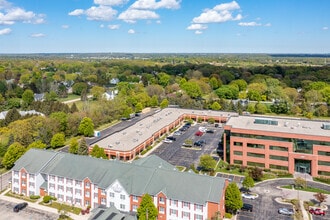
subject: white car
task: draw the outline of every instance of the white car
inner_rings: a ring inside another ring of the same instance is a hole
[[[169,139],[164,139],[164,141],[162,142],[167,143],[173,143],[173,141]]]
[[[180,131],[175,131],[173,134],[173,135],[178,136],[182,135],[182,132]]]
[[[259,196],[257,194],[253,194],[243,193],[241,194],[243,198],[249,199],[253,200],[257,198]]]
[[[199,131],[203,132],[204,133],[208,130],[204,127],[199,127]]]

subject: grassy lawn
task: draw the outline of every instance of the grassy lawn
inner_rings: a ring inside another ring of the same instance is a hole
[[[67,101],[75,99],[82,97],[81,96],[73,94],[69,94],[68,97],[64,98],[59,98],[58,101],[63,102],[63,101]]]
[[[72,206],[60,203],[53,201],[49,204],[46,204],[42,202],[38,203],[45,206],[52,207],[52,208],[66,212],[75,213],[73,214],[79,215],[82,209],[77,207]]]
[[[300,188],[295,190],[299,190],[309,192],[319,193],[330,194],[330,192],[328,191],[316,188],[306,186],[308,187],[306,188]],[[284,185],[286,186],[281,186],[281,188],[289,189],[293,189],[292,185]]]
[[[182,166],[176,166],[176,168],[180,171],[185,171],[186,169],[186,167]]]
[[[4,195],[11,197],[26,201],[35,203],[38,199],[32,199],[28,197],[22,195],[11,193],[13,192],[9,191]]]

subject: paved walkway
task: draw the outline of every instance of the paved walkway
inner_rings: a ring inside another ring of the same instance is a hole
[[[40,210],[44,212],[55,213],[53,214],[58,214],[58,210],[53,208],[41,205],[36,202],[36,203],[25,201],[23,201],[28,203],[28,207],[32,207],[32,208]],[[0,199],[3,200],[14,203],[21,203],[22,201],[22,200],[8,196],[4,195],[9,191],[9,189],[7,190],[1,194],[0,195]],[[72,213],[68,213],[69,217],[70,217],[75,220],[87,220],[90,215],[92,214],[82,215],[77,215]]]

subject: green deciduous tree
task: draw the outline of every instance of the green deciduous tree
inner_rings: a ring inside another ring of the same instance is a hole
[[[92,119],[88,118],[90,117],[85,117],[81,120],[78,130],[79,134],[81,134],[87,137],[93,136],[94,134],[94,125]]]
[[[221,109],[221,105],[217,102],[213,102],[211,106],[210,106],[212,110],[220,110]]]
[[[202,93],[201,89],[197,83],[195,82],[189,82],[191,81],[184,83],[181,85],[181,87],[187,94],[189,96],[192,98],[196,98],[201,97]]]
[[[248,190],[252,187],[253,187],[255,183],[254,182],[253,178],[252,177],[248,175],[248,176],[245,177],[242,183],[243,187],[247,189]]]
[[[212,156],[205,154],[206,155],[202,155],[200,158],[199,166],[200,166],[202,170],[207,171],[213,171],[215,169],[216,163],[216,162]]]
[[[68,124],[68,115],[66,113],[62,112],[53,112],[55,113],[51,113],[50,118],[51,118],[58,122],[59,124],[60,131],[65,132],[67,128]]]
[[[262,169],[258,168],[259,167],[254,167],[254,168],[250,170],[249,175],[254,179],[252,180],[259,181],[260,181],[263,176]]]
[[[142,198],[140,205],[137,210],[137,215],[139,220],[156,220],[158,215],[158,211],[155,205],[154,205],[152,197],[148,194],[145,194]]]
[[[69,148],[69,153],[76,154],[78,153],[78,149],[79,145],[78,140],[75,138],[74,138],[70,141]]]
[[[167,107],[168,107],[169,103],[170,102],[166,99],[163,99],[161,103],[160,104],[160,108],[163,109]]]
[[[90,154],[90,155],[94,157],[99,158],[107,159],[107,157],[105,153],[104,148],[100,148],[98,145],[94,145],[96,146],[93,146],[93,148]]]
[[[35,148],[44,149],[48,146],[45,144],[40,140],[37,141],[33,142],[32,143],[28,145],[27,149]]]
[[[11,109],[7,112],[7,113],[4,120],[4,124],[7,125],[8,125],[12,122],[17,120],[21,118],[21,116],[17,109],[15,108]]]
[[[227,212],[232,213],[232,214],[238,212],[236,211],[243,207],[243,203],[241,194],[239,189],[236,183],[235,182],[231,182],[227,187],[225,193],[225,205]]]
[[[105,91],[106,90],[102,87],[98,86],[93,86],[91,90],[90,91],[93,96],[93,99],[97,100],[101,99],[103,94]]]
[[[2,161],[2,165],[6,168],[9,169],[13,167],[15,162],[24,154],[26,150],[24,146],[17,142],[16,142],[12,144],[11,144],[7,150],[7,151],[4,156]]]
[[[28,89],[24,91],[22,95],[23,104],[26,106],[30,105],[34,100],[34,94],[32,90]]]
[[[82,82],[77,82],[79,83],[75,83],[72,88],[72,90],[73,94],[80,95],[84,92],[82,91],[87,91],[88,87],[86,83]]]
[[[153,95],[150,101],[150,106],[153,107],[157,107],[159,103],[158,102],[158,97],[155,95]]]
[[[56,134],[52,137],[50,145],[51,145],[51,147],[55,149],[56,148],[64,146],[65,142],[65,135],[62,133],[58,133]]]

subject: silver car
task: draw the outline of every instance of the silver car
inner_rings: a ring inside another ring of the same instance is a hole
[[[294,215],[294,210],[293,209],[283,208],[279,208],[278,212],[279,214],[290,215]]]

